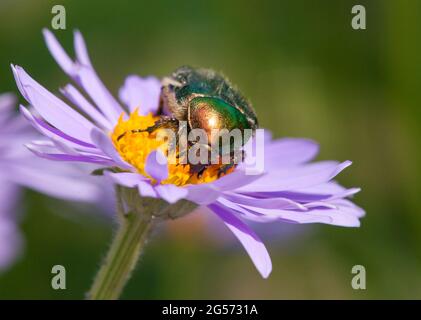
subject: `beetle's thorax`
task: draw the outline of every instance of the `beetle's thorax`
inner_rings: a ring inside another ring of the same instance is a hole
[[[189,116],[189,108],[195,98],[205,98],[207,97],[221,100],[234,108],[246,118],[249,126],[253,130],[257,128],[257,118],[251,105],[230,83],[226,78],[212,70],[206,69],[194,69],[190,67],[181,67],[174,72],[171,77],[164,78],[162,82],[162,99],[164,106],[177,120],[184,121],[188,121],[190,128],[192,125],[192,120]]]

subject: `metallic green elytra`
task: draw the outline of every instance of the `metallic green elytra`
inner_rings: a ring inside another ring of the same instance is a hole
[[[203,129],[208,133],[211,133],[213,129],[226,129],[230,131],[234,129],[251,129],[251,127],[245,116],[238,110],[220,98],[212,97],[195,97],[190,101],[188,113],[188,118],[189,124],[192,129],[198,128]]]
[[[190,129],[200,128],[205,130],[210,138],[211,129],[227,129],[230,131],[234,129],[250,129],[255,130],[258,126],[257,118],[254,110],[251,105],[242,95],[224,76],[209,69],[196,69],[186,66],[179,68],[169,77],[163,79],[162,95],[161,95],[164,107],[175,119],[187,121]],[[244,145],[249,137],[245,137],[243,143]]]

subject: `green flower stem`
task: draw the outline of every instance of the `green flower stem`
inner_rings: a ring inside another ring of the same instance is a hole
[[[118,299],[134,268],[138,260],[146,241],[152,225],[152,216],[134,211],[124,214],[120,196],[118,194],[118,208],[120,219],[120,224],[107,255],[99,271],[96,276],[90,291],[87,295],[87,299],[94,300],[109,300]]]

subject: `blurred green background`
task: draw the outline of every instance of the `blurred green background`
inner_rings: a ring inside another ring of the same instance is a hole
[[[123,296],[128,299],[143,298],[213,298],[276,299],[280,298],[331,299],[421,298],[421,174],[420,166],[421,108],[421,2],[413,0],[325,1],[282,0],[264,1],[172,1],[124,1],[108,2],[96,1],[61,1],[67,11],[67,30],[54,32],[68,51],[72,51],[72,29],[78,28],[83,32],[96,70],[113,93],[117,92],[126,75],[131,73],[164,76],[180,65],[187,64],[223,70],[254,104],[262,126],[271,129],[277,137],[286,136],[308,137],[321,142],[321,153],[318,159],[353,160],[354,164],[338,178],[346,186],[361,186],[363,190],[354,200],[368,212],[358,230],[316,224],[299,235],[274,242],[266,236],[266,243],[273,259],[273,273],[267,281],[262,279],[241,247],[216,245],[203,231],[203,224],[180,220],[170,231],[153,237]],[[28,190],[21,208],[24,212],[22,227],[26,240],[25,250],[20,260],[8,271],[0,275],[0,298],[41,298],[59,299],[82,298],[110,241],[112,227],[106,220],[87,214],[78,214],[76,208]],[[51,8],[57,1],[0,0],[0,91],[16,91],[9,66],[13,62],[26,68],[41,83],[54,90],[68,81],[49,54],[42,40],[41,28],[51,26]],[[54,291],[50,285],[51,269],[54,264],[63,264],[67,271],[67,290]],[[367,9],[367,29],[359,32],[351,28],[351,7],[362,3]],[[353,290],[351,268],[359,263],[367,269],[367,290]]]

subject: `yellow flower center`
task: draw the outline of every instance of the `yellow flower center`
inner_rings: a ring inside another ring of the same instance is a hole
[[[126,121],[122,113],[111,135],[112,140],[117,150],[123,159],[134,167],[135,167],[138,173],[152,179],[145,171],[145,165],[147,157],[150,153],[159,149],[168,157],[168,147],[165,141],[160,140],[156,138],[156,131],[150,133],[145,131],[141,131],[153,126],[160,117],[154,116],[150,113],[145,116],[139,115],[137,108]],[[183,186],[189,184],[196,184],[212,182],[218,178],[218,174],[222,165],[218,164],[212,164],[206,167],[200,175],[196,173],[191,173],[190,165],[178,163],[174,164],[168,163],[168,170],[169,174],[167,179],[160,182],[163,184],[173,184],[179,186]],[[234,167],[228,170],[226,175],[234,170]]]

